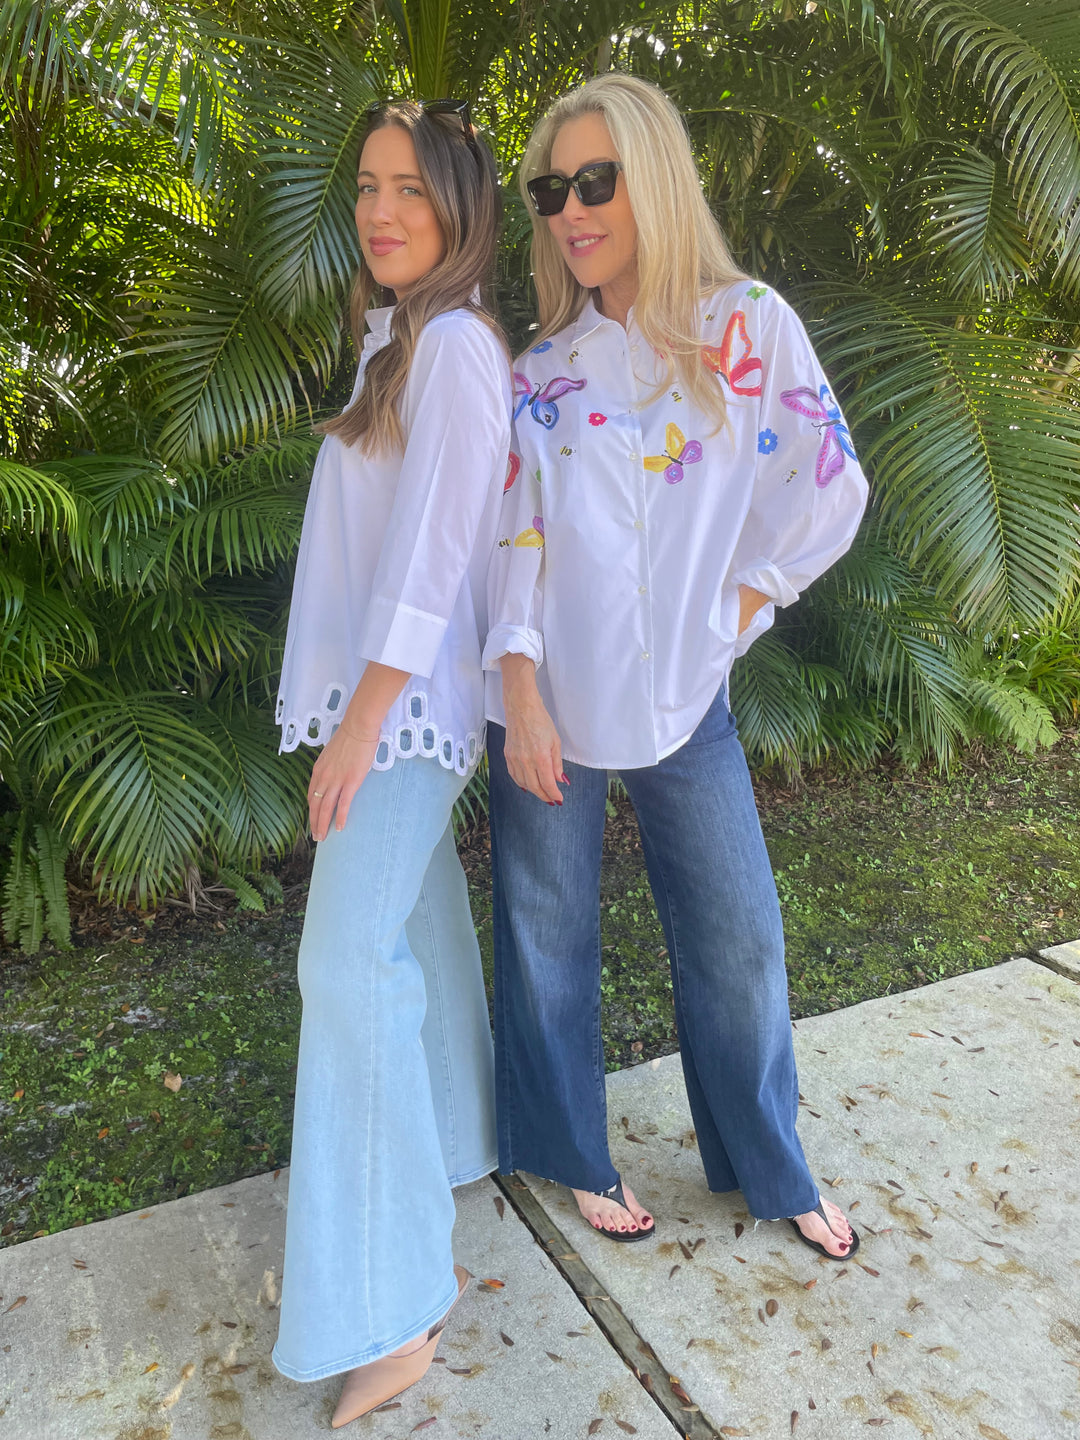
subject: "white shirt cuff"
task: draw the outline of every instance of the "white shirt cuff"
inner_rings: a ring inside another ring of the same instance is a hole
[[[505,624],[493,626],[488,635],[482,658],[482,667],[487,670],[500,670],[499,661],[503,655],[510,653],[522,654],[533,661],[538,668],[542,665],[544,654],[543,638],[541,632],[532,629]]]
[[[735,585],[745,585],[767,596],[776,604],[782,607],[792,604],[799,598],[799,593],[785,578],[779,569],[766,559],[759,557],[742,567],[734,577]]]
[[[366,612],[358,650],[360,659],[378,663],[426,678],[431,676],[437,655],[448,626],[446,619],[382,597],[373,596]]]

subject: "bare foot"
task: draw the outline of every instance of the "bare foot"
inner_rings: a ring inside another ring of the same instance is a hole
[[[624,1184],[623,1190],[627,1203],[626,1209],[612,1199],[605,1198],[590,1191],[574,1189],[572,1191],[582,1215],[594,1229],[605,1229],[611,1232],[649,1232],[654,1226],[653,1218],[638,1203],[629,1187]]]
[[[832,1202],[822,1199],[821,1204],[829,1220],[828,1226],[815,1211],[791,1217],[805,1237],[823,1246],[833,1257],[842,1258],[848,1254],[852,1243],[853,1233],[843,1211]]]

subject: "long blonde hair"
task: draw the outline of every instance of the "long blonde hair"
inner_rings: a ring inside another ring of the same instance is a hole
[[[637,260],[639,287],[633,313],[643,336],[668,364],[660,393],[676,376],[700,408],[722,427],[726,416],[723,390],[702,357],[700,302],[725,285],[747,277],[735,263],[705,199],[682,117],[665,94],[655,84],[614,71],[596,77],[558,99],[532,132],[520,169],[519,184],[533,222],[532,263],[539,308],[540,341],[558,332],[580,315],[589,293],[572,275],[544,218],[534,213],[526,187],[528,180],[549,172],[554,138],[563,125],[591,113],[603,117],[620,160],[638,231]]]
[[[398,408],[421,330],[434,316],[459,308],[471,310],[505,342],[490,308],[473,297],[491,290],[502,199],[494,159],[479,137],[468,138],[455,116],[429,115],[414,101],[392,103],[375,113],[363,139],[382,126],[393,124],[407,131],[414,142],[419,171],[443,236],[446,254],[435,266],[415,283],[393,311],[390,342],[369,359],[359,394],[341,414],[317,427],[348,444],[358,444],[366,455],[402,449],[405,441]],[[358,355],[362,349],[365,315],[371,300],[381,289],[362,255],[350,298],[351,331]]]

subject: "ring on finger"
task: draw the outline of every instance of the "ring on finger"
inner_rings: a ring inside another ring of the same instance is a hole
[[[323,798],[324,792],[313,791],[313,798]]]

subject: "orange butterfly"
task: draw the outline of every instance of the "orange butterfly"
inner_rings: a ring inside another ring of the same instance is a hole
[[[733,393],[746,396],[761,396],[762,361],[752,355],[752,342],[747,332],[744,311],[738,310],[730,316],[720,348],[704,346],[701,353],[708,368],[717,373],[727,382]],[[742,353],[737,359],[733,359],[736,337],[742,349]]]

